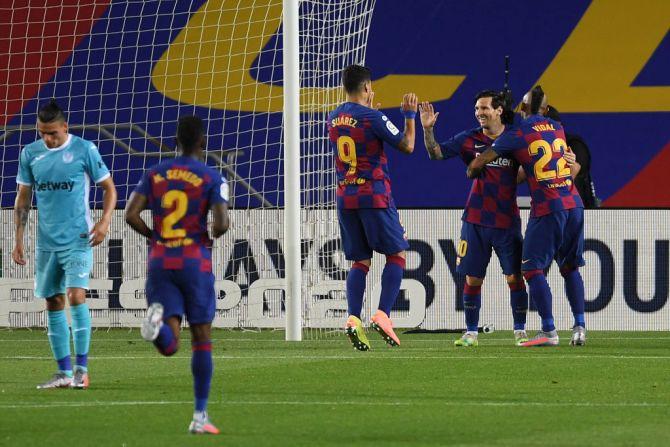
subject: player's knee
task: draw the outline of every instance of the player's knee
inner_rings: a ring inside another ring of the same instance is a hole
[[[57,311],[64,310],[65,306],[65,299],[64,295],[60,294],[46,299],[46,309],[49,311]]]
[[[85,303],[86,295],[86,290],[82,288],[74,287],[67,289],[67,296],[69,304],[74,306],[79,305]]]
[[[484,279],[482,278],[467,275],[466,278],[466,284],[472,287],[481,287],[483,283]]]
[[[386,263],[389,264],[389,263],[399,265],[404,271],[406,263],[404,255],[404,252],[400,252],[392,255],[386,255]]]
[[[544,271],[540,269],[536,269],[538,270],[523,271],[523,276],[526,281],[530,281],[533,277],[540,275],[544,275]]]
[[[362,271],[366,273],[368,272],[371,264],[370,260],[369,259],[367,260],[357,261],[353,263],[352,268],[353,269],[357,269]]]
[[[578,271],[578,268],[568,264],[564,265],[565,266],[560,267],[560,272],[563,277],[567,277],[569,275],[574,271]]]
[[[525,288],[525,285],[521,275],[520,274],[517,274],[513,275],[508,275],[506,279],[507,279],[507,284],[511,291],[516,291],[521,290]]]

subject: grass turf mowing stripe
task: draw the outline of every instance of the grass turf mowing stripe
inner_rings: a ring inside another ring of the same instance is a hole
[[[241,405],[252,406],[283,405],[292,406],[296,405],[335,406],[423,406],[477,406],[500,407],[522,407],[527,406],[536,407],[670,407],[670,403],[636,402],[540,402],[496,401],[473,402],[453,401],[430,402],[422,401],[409,401],[405,402],[397,401],[386,402],[364,401],[223,401],[221,402],[210,402],[211,405]],[[37,408],[82,407],[127,406],[145,405],[149,406],[158,405],[183,405],[192,404],[192,401],[93,401],[91,402],[63,402],[11,404],[0,404],[0,408],[8,409]]]

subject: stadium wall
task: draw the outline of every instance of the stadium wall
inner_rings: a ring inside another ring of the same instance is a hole
[[[670,319],[668,300],[670,277],[670,210],[586,210],[585,257],[587,264],[582,270],[586,289],[587,322],[591,329],[614,330],[668,330]],[[282,305],[283,259],[274,253],[281,253],[282,210],[232,210],[232,227],[222,240],[216,241],[213,250],[214,270],[220,295],[214,324],[219,327],[284,328]],[[463,326],[462,295],[463,278],[456,274],[456,251],[461,225],[461,210],[407,209],[399,211],[410,241],[402,292],[393,314],[397,326],[428,329],[459,328]],[[124,223],[121,211],[117,210],[108,239],[96,249],[89,301],[95,327],[137,327],[144,315],[145,242]],[[308,238],[303,241],[304,280],[314,287],[314,296],[303,296],[305,321],[312,327],[340,328],[345,317],[344,279],[348,265],[339,249],[339,240],[316,240]],[[43,303],[33,298],[34,224],[29,224],[26,250],[29,262],[25,268],[12,263],[13,225],[12,210],[1,210],[0,237],[1,274],[0,281],[0,327],[44,326]],[[494,324],[497,329],[511,329],[509,293],[495,255],[491,262],[483,289],[482,324]],[[560,275],[554,265],[547,276],[554,295],[554,311],[559,329],[569,329],[572,320]],[[370,274],[364,319],[370,314],[370,301],[376,309],[383,258],[376,254]],[[312,225],[337,225],[335,212],[331,210],[324,216],[311,216],[303,210],[304,235],[320,234]],[[531,330],[539,324],[534,311],[528,319]],[[529,211],[523,209],[524,228]]]

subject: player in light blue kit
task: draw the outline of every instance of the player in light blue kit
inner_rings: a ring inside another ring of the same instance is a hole
[[[39,213],[35,260],[35,296],[45,299],[48,319],[48,337],[54,357],[58,364],[58,371],[49,381],[37,386],[38,389],[67,388],[86,389],[89,383],[87,364],[91,331],[91,319],[85,299],[93,262],[93,247],[101,243],[107,235],[117,198],[116,190],[109,171],[93,143],[68,133],[68,126],[63,112],[53,100],[39,109],[36,128],[42,138],[26,146],[21,152],[17,177],[18,191],[14,209],[15,227],[15,245],[11,256],[18,265],[26,265],[24,254],[24,235],[34,189]],[[89,206],[89,191],[91,180],[104,190],[103,215],[99,222],[93,224]],[[70,331],[65,310],[65,294],[70,305],[72,326],[72,335],[76,357],[73,371],[70,355]]]

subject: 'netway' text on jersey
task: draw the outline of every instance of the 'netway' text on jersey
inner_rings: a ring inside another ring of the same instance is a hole
[[[212,272],[211,253],[211,242],[207,229],[207,215],[213,204],[228,202],[228,185],[218,172],[204,163],[189,157],[181,156],[174,159],[165,161],[151,168],[143,177],[135,191],[146,196],[148,200],[148,208],[152,211],[153,225],[150,255],[148,265],[150,269],[160,269],[177,270],[188,269],[205,272]]]
[[[329,114],[328,125],[330,145],[335,157],[337,177],[337,207],[342,209],[379,208],[394,206],[386,154],[384,152],[383,141],[397,148],[404,135],[382,112],[354,103],[348,102],[341,105]]]
[[[48,149],[41,139],[26,146],[21,153],[16,183],[32,187],[36,194],[38,213],[38,225],[37,248],[46,251],[57,251],[75,248],[89,247],[89,233],[93,226],[90,211],[89,199],[90,181],[98,183],[108,178],[110,174],[94,143],[73,135],[68,135],[66,142],[60,147]]]
[[[470,223],[490,227],[505,229],[520,226],[520,218],[516,200],[518,164],[513,158],[501,156],[487,165],[480,176],[473,181],[462,219]],[[484,134],[481,128],[475,128],[459,134],[440,144],[444,159],[459,156],[466,165],[492,145],[494,140]]]
[[[531,217],[540,217],[558,211],[584,207],[580,197],[572,179],[570,169],[563,155],[567,149],[564,131],[560,123],[539,115],[533,115],[520,122],[519,126],[503,133],[493,144],[492,148],[502,156],[514,157],[523,167],[527,176],[531,194]]]

